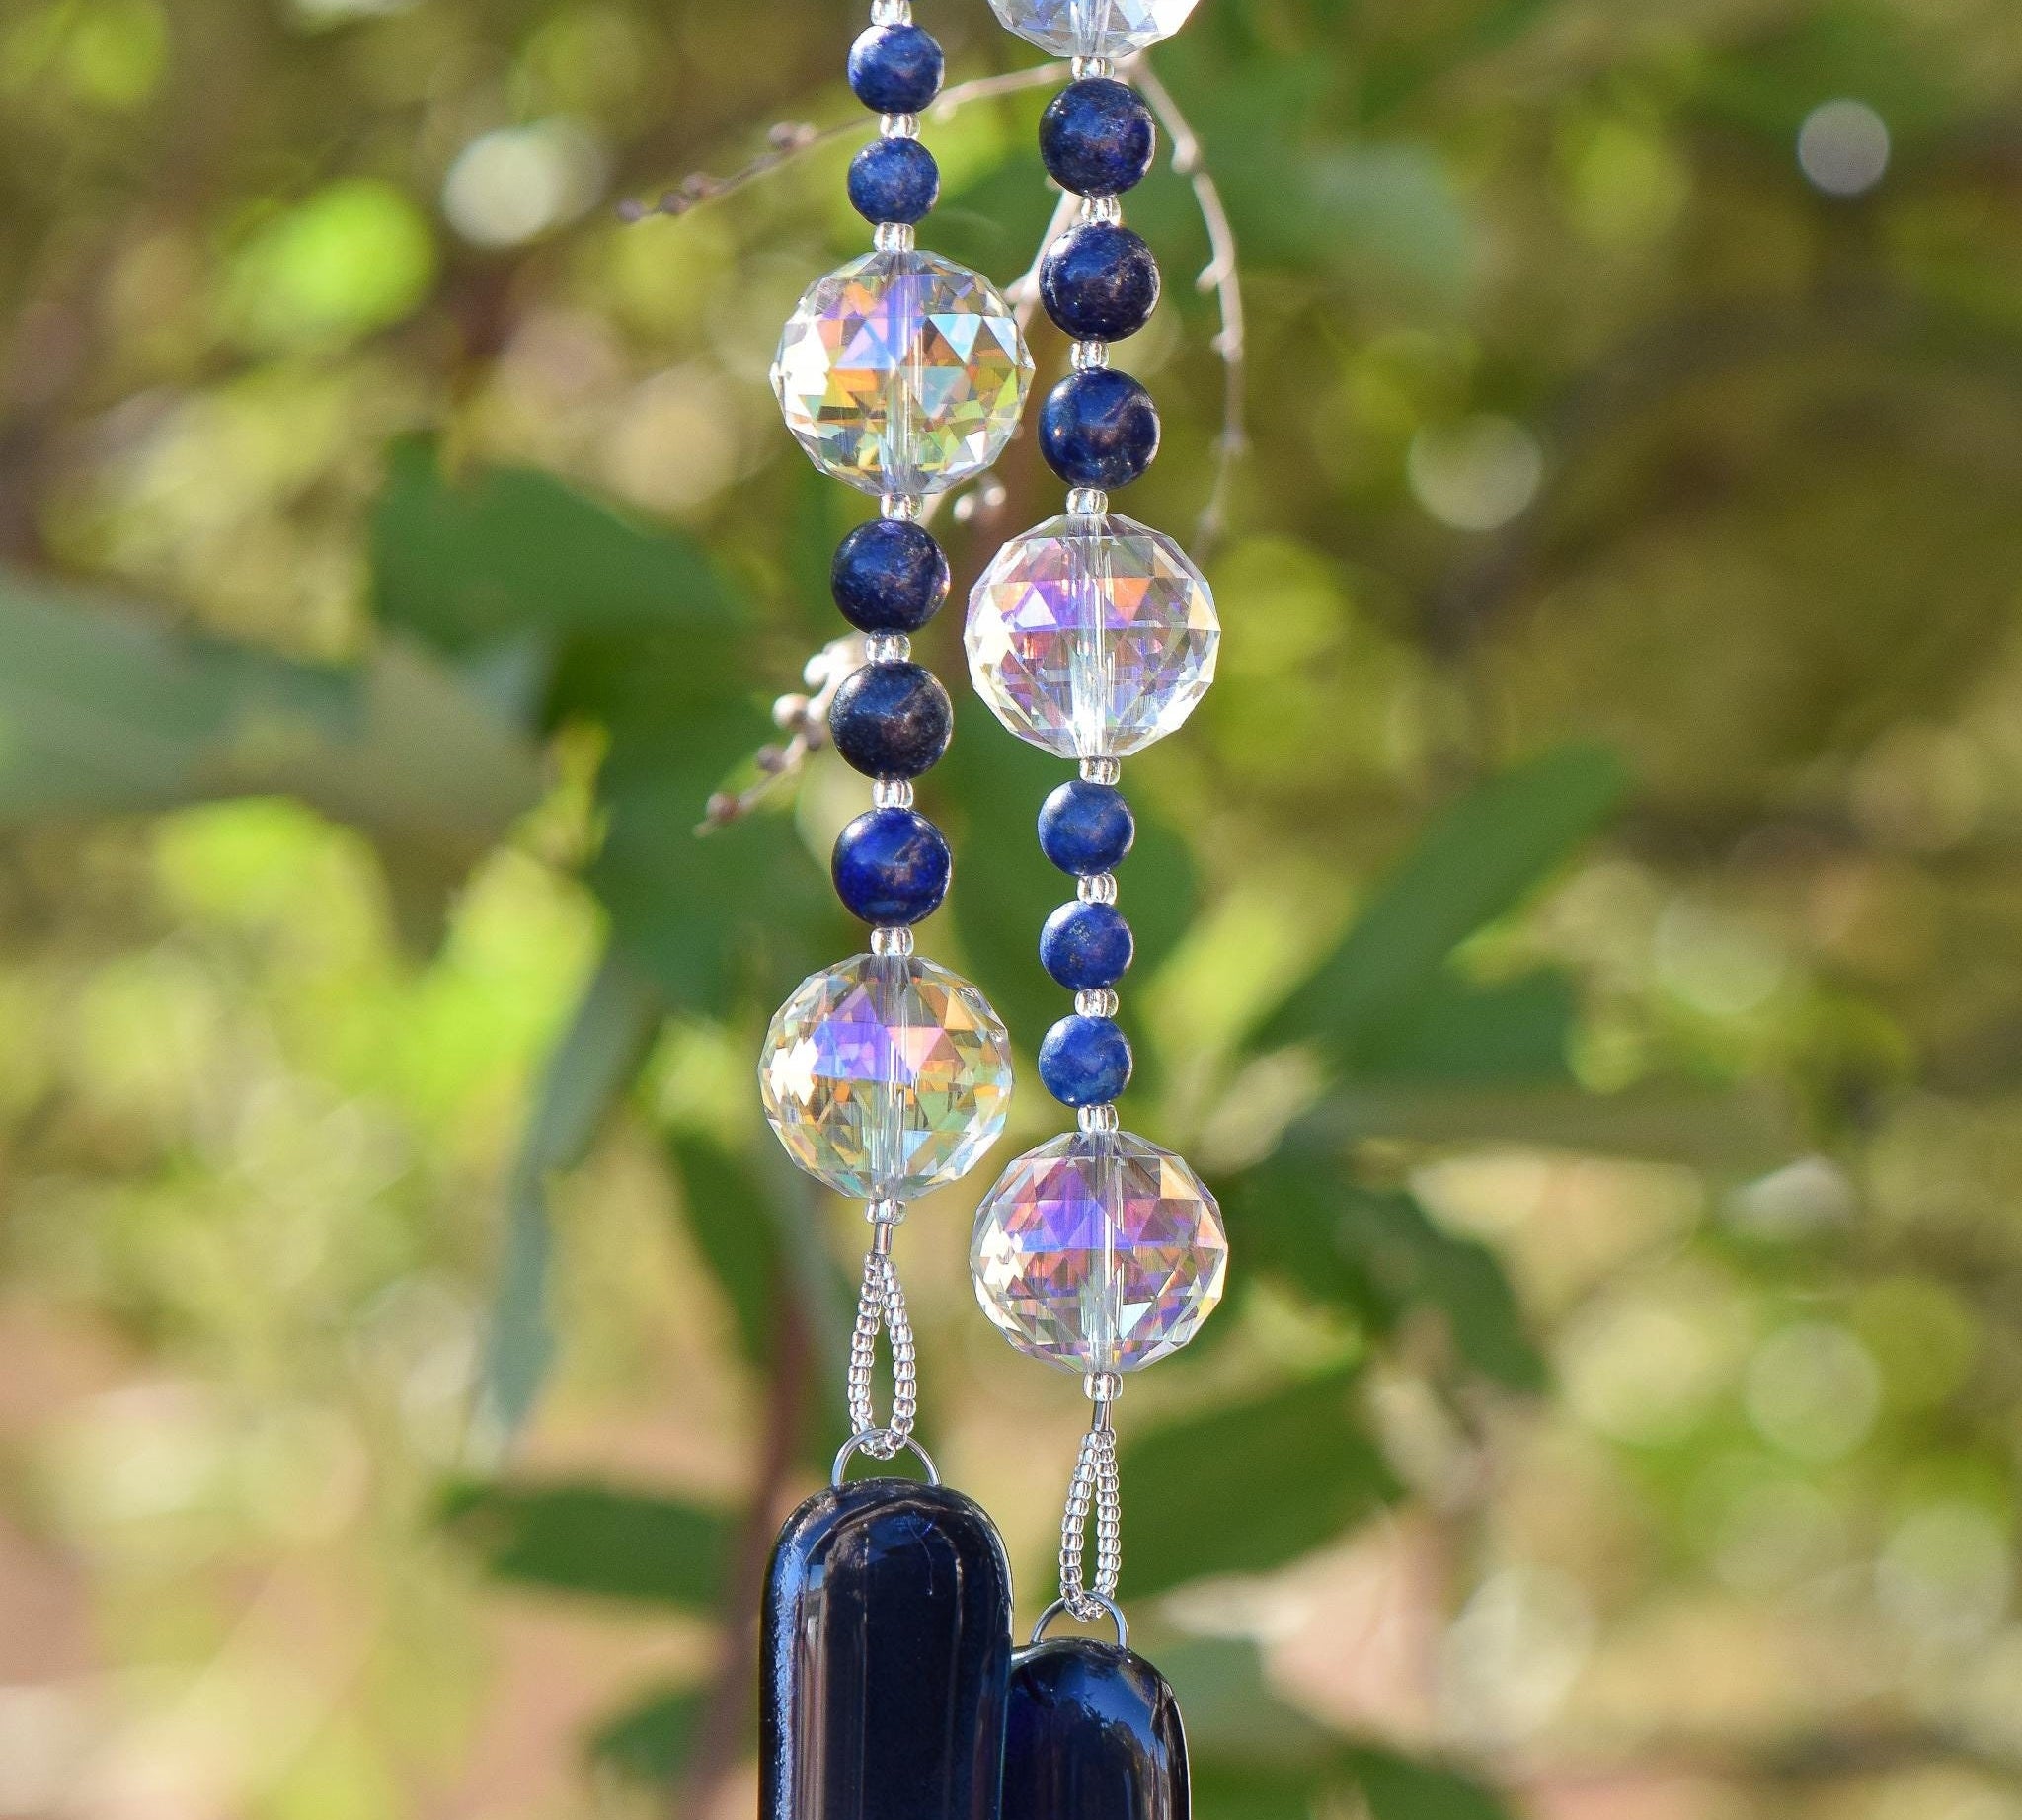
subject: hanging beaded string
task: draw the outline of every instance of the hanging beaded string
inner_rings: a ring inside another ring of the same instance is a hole
[[[1134,840],[1134,818],[1119,787],[1122,759],[1179,727],[1211,681],[1220,632],[1207,583],[1171,538],[1110,511],[1109,493],[1141,478],[1158,451],[1160,420],[1146,387],[1111,365],[1111,346],[1142,329],[1159,301],[1160,274],[1148,244],[1123,223],[1121,198],[1149,172],[1157,139],[1152,111],[1115,64],[1178,29],[1195,0],[990,0],[1005,26],[1054,54],[1072,56],[1073,81],[1047,108],[1039,130],[1043,162],[1068,198],[1071,223],[1046,248],[1037,276],[1045,311],[1071,341],[1071,371],[1050,390],[1039,414],[1039,448],[1069,489],[1065,514],[1007,543],[974,587],[964,636],[974,685],[1002,722],[1022,738],[1079,763],[1080,775],[1050,795],[1038,821],[1042,851],[1076,882],[1075,898],[1049,916],[1039,940],[1042,965],[1074,997],[1073,1010],[1049,1029],[1038,1052],[1042,1083],[1077,1116],[1077,1130],[1016,1160],[979,1208],[972,1258],[979,1301],[1016,1346],[1081,1374],[1094,1412],[1069,1486],[1060,1535],[1061,1603],[1081,1621],[1112,1615],[1121,1571],[1121,1489],[1113,1412],[1125,1373],[1184,1346],[1221,1298],[1227,1247],[1215,1202],[1184,1160],[1121,1129],[1116,1103],[1133,1071],[1116,990],[1134,955],[1114,873]],[[1093,1572],[1087,1562],[1090,1517],[1095,1525]]]
[[[870,953],[806,980],[773,1018],[759,1071],[768,1119],[796,1161],[832,1187],[865,1200],[872,1229],[848,1362],[847,1400],[853,1432],[835,1470],[857,1450],[885,1460],[911,1446],[918,1406],[914,1340],[891,1248],[908,1201],[967,1172],[1003,1129],[1011,1086],[1009,1043],[1000,1022],[975,988],[914,955],[913,926],[942,905],[953,868],[948,840],[914,806],[914,784],[947,751],[953,710],[940,680],[911,659],[909,639],[940,609],[951,585],[946,555],[920,521],[922,500],[987,468],[1017,427],[1032,367],[1012,306],[979,275],[916,248],[915,228],[939,197],[936,161],[917,136],[918,115],[939,93],[945,60],[935,40],[912,23],[908,0],[880,0],[848,54],[853,92],[880,116],[880,132],[849,165],[848,198],[874,228],[874,251],[815,283],[786,326],[771,376],[787,425],[817,467],[880,499],[880,514],[844,537],[831,564],[831,595],[861,639],[862,664],[846,641],[830,646],[809,680],[824,696],[826,732],[842,759],[873,782],[871,808],[846,825],[833,849],[831,876],[843,905],[871,927]],[[880,1336],[889,1348],[894,1389],[889,1417],[879,1420],[873,1395]]]

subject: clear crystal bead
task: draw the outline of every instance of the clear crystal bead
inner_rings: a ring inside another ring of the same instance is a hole
[[[1121,514],[1056,516],[1003,546],[972,592],[964,640],[975,688],[1004,725],[1022,738],[1063,757],[1120,757],[1139,751],[1180,727],[1212,680],[1220,632],[1211,594],[1204,578],[1172,539]]]
[[[1119,57],[1142,49],[1175,34],[1193,11],[1198,0],[991,0],[992,9],[1004,27],[1053,55],[1077,58]]]
[[[1190,1341],[1222,1297],[1227,1241],[1215,1201],[1183,1159],[1129,1133],[1075,1132],[1055,1139],[1013,1161],[979,1207],[970,1255],[977,1298],[991,1319],[1019,1349],[1078,1374],[1130,1371],[1169,1355]]]
[[[977,989],[935,964],[913,956],[866,954],[809,977],[773,1016],[758,1073],[767,1118],[795,1162],[839,1192],[867,1200],[910,1201],[965,1174],[1003,1131],[1012,1089],[1011,1048],[1003,1026]]]
[[[1012,308],[985,277],[935,254],[916,251],[874,251],[817,281],[804,296],[783,332],[771,378],[788,427],[818,468],[868,493],[914,495],[940,492],[990,465],[1017,427],[1033,365]]]

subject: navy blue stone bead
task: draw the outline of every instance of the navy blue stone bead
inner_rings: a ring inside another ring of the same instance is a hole
[[[854,93],[865,106],[883,114],[915,114],[926,108],[940,92],[944,71],[944,54],[935,38],[913,24],[869,27],[855,40],[848,55],[848,81]]]
[[[1159,415],[1149,393],[1134,377],[1104,366],[1070,373],[1050,390],[1041,409],[1039,434],[1042,453],[1055,472],[1071,486],[1114,490],[1141,477],[1157,453],[1160,436]]]
[[[762,1603],[759,1820],[999,1820],[1011,1634],[1011,1577],[1003,1546],[984,1511],[951,1489],[884,1476],[817,1491],[786,1522],[769,1567]]]
[[[1063,872],[1084,876],[1110,871],[1128,854],[1134,839],[1134,820],[1127,800],[1115,786],[1075,779],[1059,786],[1046,799],[1040,813],[1038,829],[1040,845],[1047,858]]]
[[[839,754],[856,770],[871,777],[915,778],[933,767],[946,752],[952,733],[952,706],[945,688],[930,671],[912,662],[865,664],[836,689],[828,714],[829,731]]]
[[[1078,225],[1054,240],[1042,261],[1039,277],[1041,298],[1051,321],[1077,340],[1116,341],[1133,335],[1146,324],[1160,296],[1160,273],[1148,243],[1130,229],[1111,222],[1092,221]]]
[[[842,540],[833,559],[830,576],[831,593],[841,613],[854,627],[866,632],[916,632],[928,623],[947,597],[951,579],[948,560],[933,536],[917,524],[901,520],[875,519],[857,526]]]
[[[1064,190],[1077,195],[1097,197],[1117,196],[1135,186],[1147,174],[1155,154],[1156,132],[1151,111],[1139,95],[1127,84],[1108,78],[1092,77],[1074,82],[1058,93],[1042,116],[1039,143],[1047,170]]]
[[[1188,1820],[1191,1810],[1188,1759],[1181,1715],[1171,1688],[1151,1664],[1123,1647],[1076,1637],[1044,1642],[1013,1655],[1003,1780],[1003,1810],[1006,1816],[1073,1816],[1073,1820]]]
[[[1108,988],[1117,983],[1131,965],[1134,941],[1128,920],[1111,905],[1075,902],[1060,906],[1047,920],[1040,939],[1040,956],[1047,973],[1061,986],[1075,991]]]
[[[850,822],[838,836],[830,864],[834,887],[845,908],[865,922],[881,926],[909,925],[931,914],[945,899],[952,869],[952,854],[946,838],[932,823],[912,810],[894,808],[873,809]]]
[[[1060,1019],[1048,1032],[1039,1050],[1038,1065],[1043,1084],[1054,1098],[1071,1107],[1105,1104],[1116,1099],[1129,1082],[1132,1067],[1130,1047],[1121,1028],[1112,1019],[1075,1015]]]
[[[909,138],[881,138],[865,146],[853,159],[847,174],[848,197],[853,207],[870,222],[915,224],[931,211],[939,196],[939,170],[931,153],[919,140]]]

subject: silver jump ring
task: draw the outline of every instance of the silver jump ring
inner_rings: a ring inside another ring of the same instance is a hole
[[[870,1428],[854,1434],[843,1444],[835,1458],[831,1475],[831,1487],[841,1487],[849,1462],[859,1452],[871,1448],[875,1458],[890,1459],[905,1449],[917,1456],[926,1472],[928,1485],[939,1487],[941,1480],[937,1466],[924,1446],[912,1435],[896,1435],[887,1428]],[[884,1447],[888,1450],[880,1455],[873,1444]]]
[[[1101,1608],[1111,1620],[1115,1628],[1117,1647],[1128,1648],[1128,1631],[1126,1617],[1117,1603],[1105,1595],[1093,1592],[1082,1595],[1091,1603]],[[1030,1643],[1035,1646],[1042,1642],[1049,1623],[1058,1615],[1073,1613],[1066,1599],[1055,1599],[1041,1615],[1031,1634]]]

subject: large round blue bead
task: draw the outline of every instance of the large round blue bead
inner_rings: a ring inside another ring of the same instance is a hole
[[[1079,340],[1116,341],[1137,333],[1148,321],[1160,295],[1160,273],[1148,243],[1130,229],[1115,223],[1092,220],[1078,225],[1052,241],[1042,262],[1039,275],[1040,296],[1050,318],[1069,336]]]
[[[1059,985],[1076,991],[1108,988],[1120,980],[1131,964],[1135,942],[1128,920],[1111,905],[1075,902],[1059,906],[1045,922],[1040,941],[1040,958],[1049,975]]]
[[[939,172],[932,154],[920,141],[910,138],[880,138],[865,146],[853,159],[847,174],[847,191],[852,206],[871,223],[916,223],[932,210],[939,194]]]
[[[837,838],[830,866],[834,886],[846,909],[863,920],[876,926],[901,926],[919,921],[939,908],[946,895],[952,869],[952,854],[944,834],[916,811],[894,808],[872,809],[849,823]]]
[[[839,685],[829,709],[828,724],[833,743],[844,760],[864,775],[883,778],[914,778],[932,768],[945,753],[952,732],[952,708],[946,689],[929,670],[909,662],[866,664]]]
[[[1155,152],[1156,129],[1149,108],[1132,88],[1112,78],[1091,77],[1072,83],[1057,94],[1042,116],[1039,144],[1047,170],[1063,189],[1075,195],[1098,197],[1117,196],[1135,186],[1148,172]]]
[[[849,52],[847,69],[850,86],[863,105],[884,114],[919,113],[939,94],[944,72],[944,54],[935,38],[914,25],[873,26],[858,36]]]
[[[1128,854],[1134,839],[1134,820],[1126,797],[1114,786],[1077,779],[1059,785],[1046,800],[1040,812],[1038,830],[1040,844],[1047,858],[1064,872],[1084,876],[1109,871]]]
[[[1148,391],[1133,377],[1112,368],[1098,367],[1070,373],[1051,389],[1042,407],[1039,426],[1040,447],[1047,461],[1070,486],[1113,489],[1128,484],[1146,471],[1156,454],[1160,438],[1159,415]]]
[[[1076,1015],[1057,1020],[1043,1040],[1037,1060],[1042,1082],[1057,1101],[1075,1107],[1110,1103],[1122,1093],[1130,1078],[1132,1064],[1130,1047],[1121,1028],[1110,1018]]]
[[[916,523],[895,519],[874,519],[857,526],[839,543],[830,570],[831,593],[841,613],[854,627],[867,632],[915,632],[927,624],[947,597],[951,579],[948,559],[932,535]]]

